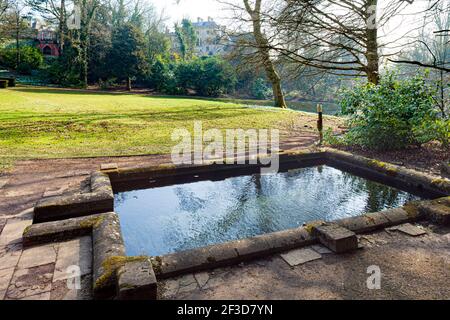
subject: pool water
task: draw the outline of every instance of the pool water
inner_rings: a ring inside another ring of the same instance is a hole
[[[115,211],[119,214],[127,255],[162,255],[210,245],[298,227],[311,220],[323,220],[330,221],[401,206],[410,201],[421,199],[417,196],[325,165],[292,170],[271,175],[262,175],[256,174],[229,178],[219,181],[199,181],[191,183],[117,193],[115,197]]]

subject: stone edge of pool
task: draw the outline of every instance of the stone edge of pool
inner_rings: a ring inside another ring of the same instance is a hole
[[[34,210],[34,223],[24,231],[23,238],[25,247],[52,242],[66,240],[90,234],[93,239],[93,291],[95,299],[157,299],[157,280],[195,272],[231,265],[277,253],[320,243],[337,253],[349,252],[358,248],[356,234],[369,232],[405,223],[427,219],[439,224],[450,225],[450,180],[422,173],[387,163],[328,148],[290,152],[280,152],[280,162],[305,162],[312,161],[325,164],[348,166],[387,179],[397,181],[403,185],[422,189],[442,195],[440,199],[411,202],[402,207],[329,222],[322,221],[310,222],[304,227],[277,232],[166,255],[159,257],[126,257],[119,219],[114,210],[112,182],[138,179],[150,175],[155,178],[171,175],[180,175],[229,169],[229,165],[210,164],[198,166],[183,166],[163,165],[143,168],[123,169],[112,166],[105,170],[93,172],[91,176],[91,193],[40,199]],[[245,168],[250,165],[238,165]]]

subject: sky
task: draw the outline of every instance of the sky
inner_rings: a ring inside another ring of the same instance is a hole
[[[159,10],[164,10],[165,15],[168,19],[168,25],[171,26],[176,22],[180,21],[184,18],[188,18],[193,21],[197,21],[198,16],[199,17],[206,20],[209,16],[220,22],[220,18],[223,14],[222,9],[221,11],[222,5],[214,0],[180,0],[178,5],[176,0],[150,0],[155,6]]]
[[[177,0],[146,0],[152,3],[156,7],[158,11],[164,10],[164,14],[167,18],[166,24],[172,29],[174,24],[180,21],[184,18],[188,18],[193,21],[197,21],[198,16],[205,20],[210,16],[220,23],[227,25],[227,15],[230,15],[229,11],[223,9],[224,5],[215,0],[179,0],[177,4]],[[407,42],[409,38],[404,36],[413,25],[421,25],[421,15],[412,17],[411,13],[421,12],[428,4],[429,0],[413,0],[412,4],[407,5],[401,15],[394,18],[391,23],[381,30],[379,30],[380,34],[386,36],[381,42],[389,42],[395,41],[394,47]],[[380,0],[380,5],[381,9],[387,3],[393,0]],[[408,35],[415,37],[415,32]]]
[[[197,21],[198,16],[199,17],[206,20],[209,16],[213,17],[217,22],[226,21],[226,17],[228,13],[227,10],[223,10],[224,5],[215,0],[146,0],[154,4],[158,11],[164,10],[165,15],[168,19],[167,24],[172,27],[175,22],[180,22],[183,18],[188,18],[193,21]],[[403,12],[406,16],[396,18],[391,28],[398,31],[411,26],[411,17],[408,17],[408,14],[420,11],[428,2],[428,0],[413,0],[413,3],[407,7],[407,9]],[[383,3],[389,2],[391,0],[381,0],[379,5],[383,6]]]

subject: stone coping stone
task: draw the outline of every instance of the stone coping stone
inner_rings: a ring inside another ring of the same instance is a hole
[[[106,164],[101,164],[100,166],[100,170],[103,171],[114,171],[118,170],[118,166],[117,163],[104,163]]]
[[[387,177],[394,180],[399,183],[416,188],[423,188],[444,196],[450,196],[450,180],[440,177],[430,175],[388,163],[356,155],[346,152],[330,148],[319,148],[303,150],[283,152],[279,153],[280,159],[280,163],[285,163],[296,162],[300,164],[310,161],[315,161],[322,164],[341,164],[375,174],[381,177]],[[132,168],[121,168],[104,172],[109,174],[111,181],[116,182],[120,182],[136,180],[149,177],[156,178],[181,175],[198,174],[214,171],[229,170],[231,165],[223,164],[206,163],[201,165],[180,165],[164,164],[155,166]],[[252,166],[257,167],[261,167],[261,165],[244,164],[234,165],[232,169],[247,168]],[[259,159],[267,158],[263,156],[258,156]]]
[[[440,193],[443,195],[450,195],[450,180],[448,179],[431,175],[414,170],[372,159],[342,151],[330,148],[323,148],[326,154],[326,158],[330,160],[339,161],[343,162],[345,164],[350,164],[358,168],[365,170],[369,170],[376,173],[381,173],[407,184],[420,188],[420,187],[430,189]]]
[[[449,226],[450,224],[450,207],[449,205],[441,204],[435,204],[426,203],[419,205],[419,211],[426,215],[429,219],[438,224]]]
[[[87,217],[74,218],[58,221],[49,222],[31,225],[24,230],[23,237],[23,244],[24,248],[47,243],[69,240],[78,237],[89,235],[91,235],[94,221],[102,218],[102,214],[98,214]]]
[[[120,182],[145,178],[151,175],[152,178],[156,178],[179,175],[198,174],[214,171],[230,170],[230,165],[225,163],[221,164],[213,163],[213,160],[209,161],[205,161],[205,163],[201,165],[180,165],[164,164],[156,166],[151,166],[132,168],[121,168],[105,171],[110,177],[111,181],[116,182]],[[326,153],[319,151],[307,150],[309,151],[297,152],[284,152],[279,154],[280,163],[298,162],[312,160],[320,161],[325,163],[326,159],[325,157]],[[261,167],[261,164],[234,164],[232,168],[235,169],[254,167]],[[259,160],[270,157],[258,155]],[[249,157],[245,157],[247,162]],[[219,159],[225,161],[228,159]]]
[[[123,266],[118,269],[117,274],[118,282],[117,291],[117,299],[122,300],[157,300],[157,282],[150,258],[148,258],[143,260],[126,262]]]
[[[403,207],[385,210],[380,212],[370,213],[364,215],[341,219],[332,222],[358,234],[367,233],[385,228],[410,222],[415,222],[425,218],[425,215],[419,211],[419,208],[422,203],[427,203],[430,201],[423,201],[419,202],[412,202],[407,204]]]
[[[188,273],[197,272],[219,267],[238,263],[293,249],[299,248],[317,243],[317,239],[313,238],[304,228],[293,229],[254,237],[195,249],[166,255],[159,257],[152,257],[152,262],[154,266],[157,279],[163,279],[181,275]]]
[[[90,179],[91,185],[91,193],[79,194],[46,198],[40,199],[34,209],[34,223],[39,223],[85,216],[100,213],[113,211],[114,207],[114,197],[112,187],[108,175],[100,172],[93,172]]]

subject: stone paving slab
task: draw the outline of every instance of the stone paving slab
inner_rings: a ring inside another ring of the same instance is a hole
[[[92,300],[92,275],[86,275],[81,277],[79,285],[80,285],[79,289],[73,286],[75,282],[70,282],[70,290],[69,288],[67,280],[59,280],[52,283],[52,286],[50,300]]]
[[[208,283],[209,279],[209,273],[207,272],[200,272],[202,273],[198,273],[194,274],[194,278],[195,278],[200,288],[202,288]]]
[[[13,243],[21,242],[23,232],[25,228],[32,224],[32,219],[9,219],[4,227],[0,236],[0,247]]]
[[[6,269],[0,270],[0,300],[4,300],[3,299],[6,293],[6,291],[9,285],[12,278],[14,272],[14,268],[8,268],[10,269]]]
[[[80,268],[80,276],[89,275],[92,271],[92,239],[90,235],[73,240],[60,243],[58,247],[58,252],[53,280],[53,282],[61,280],[65,280],[72,277],[72,274],[67,269],[72,266],[76,266]]]
[[[20,258],[22,251],[22,244],[20,243],[12,243],[14,244],[9,244],[3,247],[0,246],[0,270],[4,269],[15,268]]]
[[[39,294],[45,293],[50,291],[52,286],[52,279],[55,266],[53,262],[52,264],[34,267],[27,269],[17,270],[14,274],[9,287],[6,294],[6,299],[21,299]]]
[[[303,249],[294,250],[281,255],[282,258],[292,267],[296,266],[312,261],[317,260],[322,258],[322,256],[318,253],[310,249],[306,248],[301,248]]]
[[[18,300],[26,300],[31,301],[40,300],[38,301],[45,300],[50,300],[51,292],[46,292],[35,295],[29,296],[28,296],[24,298]]]
[[[45,245],[29,248],[23,251],[18,264],[17,269],[26,269],[42,265],[46,265],[51,263],[55,263],[56,259],[57,245],[49,244],[50,245]]]
[[[424,230],[418,227],[408,223],[409,224],[405,224],[398,227],[397,230],[405,234],[416,237],[419,236],[427,234],[428,233]]]

